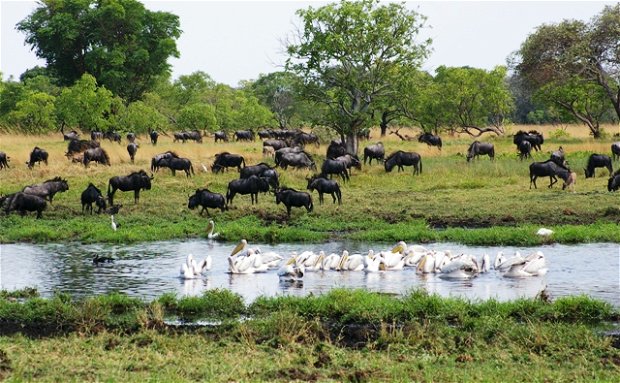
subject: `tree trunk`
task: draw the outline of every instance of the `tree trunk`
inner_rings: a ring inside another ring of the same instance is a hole
[[[381,137],[385,137],[386,135],[389,120],[388,119],[388,112],[383,112],[382,115],[380,125]]]
[[[348,153],[357,155],[358,149],[358,141],[357,132],[355,131],[354,131],[347,133],[345,143],[346,149]]]

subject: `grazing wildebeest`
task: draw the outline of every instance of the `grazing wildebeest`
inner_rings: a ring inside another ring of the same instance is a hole
[[[522,160],[526,158],[532,158],[531,153],[531,151],[532,147],[530,142],[526,140],[521,140],[518,145],[518,151],[519,151],[518,155],[521,161]]]
[[[382,142],[378,142],[378,143],[368,146],[364,148],[364,164],[366,164],[367,158],[369,166],[374,158],[377,161],[384,161],[385,155],[385,150]]]
[[[243,157],[236,154],[232,154],[228,152],[223,152],[215,155],[215,160],[211,168],[213,173],[218,173],[224,170],[229,167],[237,167],[238,171],[241,171],[241,165],[245,166],[245,161]]]
[[[259,137],[259,139],[268,139],[274,137],[274,133],[272,129],[262,129],[258,131],[257,134]]]
[[[514,135],[513,142],[518,147],[522,141],[527,141],[532,145],[530,146],[537,151],[541,150],[541,146],[544,142],[544,138],[542,134],[534,130],[527,132],[520,130]]]
[[[176,174],[176,170],[181,170],[185,171],[187,177],[191,177],[191,174],[195,174],[191,161],[187,158],[167,157],[169,158],[161,158],[157,163],[156,167],[159,168],[166,167],[170,169],[174,177]]]
[[[437,146],[441,151],[442,147],[442,142],[441,138],[437,135],[433,135],[433,134],[428,132],[424,132],[418,137],[418,141],[422,143],[426,143],[429,146]]]
[[[261,175],[265,170],[272,169],[272,167],[265,163],[258,163],[260,164],[247,166],[241,169],[239,178],[248,178],[252,175],[256,175],[260,177]]]
[[[202,134],[197,130],[192,130],[194,131],[184,132],[186,135],[186,139],[195,141],[198,143],[202,143]]]
[[[352,173],[351,168],[354,167],[361,171],[362,168],[361,163],[357,155],[353,155],[348,153],[347,154],[335,158],[335,160],[339,161],[344,162],[350,176]]]
[[[276,150],[275,149],[274,159],[276,166],[280,166],[280,161],[282,157],[285,153],[299,153],[304,152],[302,148],[298,146],[294,146],[296,147],[287,147]]]
[[[321,167],[321,175],[325,178],[331,178],[333,174],[338,175],[344,180],[342,181],[347,181],[350,179],[348,171],[345,163],[341,161],[334,159],[325,159]]]
[[[54,179],[47,180],[40,184],[31,185],[23,188],[22,192],[28,194],[36,195],[42,198],[47,199],[52,203],[53,198],[56,193],[64,192],[68,190],[69,186],[67,180],[62,179],[59,177],[52,178]]]
[[[229,182],[227,190],[226,199],[227,204],[232,204],[233,199],[236,194],[243,194],[241,195],[251,194],[251,204],[258,203],[258,192],[269,192],[269,184],[267,180],[252,174],[249,178],[243,179],[237,179]]]
[[[88,167],[88,164],[93,161],[101,164],[111,166],[109,157],[103,148],[99,147],[98,148],[94,148],[86,150],[83,155],[83,163],[85,167]]]
[[[494,147],[493,143],[488,143],[480,142],[476,140],[469,146],[467,154],[467,162],[471,161],[480,155],[488,155],[491,160],[494,160],[494,154],[495,156]]]
[[[121,143],[121,136],[118,132],[110,130],[108,130],[108,131],[104,133],[104,138],[105,138],[113,142]]]
[[[94,141],[99,141],[103,139],[104,137],[104,133],[99,131],[91,131],[91,140]]]
[[[565,154],[563,149],[561,145],[558,150],[551,153],[550,158],[550,160],[560,166],[566,166]]]
[[[45,210],[47,203],[45,199],[35,195],[22,192],[18,192],[13,194],[0,198],[0,205],[4,205],[5,214],[8,215],[12,211],[18,211],[22,217],[25,215],[27,211],[36,211],[37,213],[36,219],[42,218],[42,211]]]
[[[341,200],[342,196],[340,188],[337,182],[333,180],[326,179],[320,175],[315,175],[311,178],[306,178],[308,182],[307,189],[311,191],[316,190],[319,194],[319,203],[323,205],[324,199],[324,194],[327,193],[331,194],[334,204],[338,199],[338,204],[341,204]]]
[[[259,175],[259,177],[266,179],[271,187],[275,189],[279,188],[279,177],[277,171],[274,169],[265,169]]]
[[[615,142],[611,144],[611,150],[613,158],[614,161],[620,158],[620,142]]]
[[[81,153],[89,149],[94,148],[100,147],[100,143],[96,141],[90,140],[81,140],[76,139],[69,141],[68,147],[65,156],[69,158],[73,156],[73,155],[77,153]]]
[[[289,146],[286,142],[282,140],[272,139],[268,139],[264,141],[263,142],[263,147],[270,146],[275,150],[281,149]]]
[[[130,142],[127,146],[127,150],[130,157],[131,162],[134,163],[135,156],[139,147],[139,145],[134,142]]]
[[[152,157],[151,166],[151,171],[153,172],[158,171],[159,168],[157,164],[160,159],[165,158],[179,158],[179,157],[175,152],[171,151],[166,151],[168,152],[161,153],[156,155]]]
[[[70,141],[75,139],[79,139],[79,134],[77,131],[73,130],[68,133],[65,134],[63,130],[61,128],[61,132],[63,133],[63,139],[66,141]]]
[[[106,202],[103,196],[101,191],[93,183],[89,183],[88,187],[81,193],[82,214],[86,208],[92,215],[93,209],[92,204],[95,203],[98,208],[97,214],[99,214],[106,209]]]
[[[133,172],[126,176],[115,176],[109,179],[108,189],[107,194],[110,205],[114,205],[113,200],[114,195],[117,189],[123,191],[134,191],[134,202],[138,204],[140,189],[151,190],[151,185],[152,175],[149,177],[143,169],[137,172]]]
[[[346,147],[344,144],[337,141],[332,140],[329,145],[327,149],[326,156],[329,159],[333,159],[335,158],[346,154]]]
[[[6,153],[2,152],[0,152],[0,169],[7,168],[9,168],[8,162],[9,162],[10,157],[7,156]]]
[[[136,139],[136,137],[135,133],[131,132],[130,132],[126,135],[127,141],[131,143],[134,143]]]
[[[47,166],[48,164],[48,152],[45,150],[41,148],[37,147],[36,146],[30,154],[30,158],[28,162],[27,161],[28,168],[32,169],[35,163],[43,161]]]
[[[606,168],[609,172],[610,177],[613,172],[612,161],[610,157],[606,155],[596,154],[591,154],[588,159],[587,167],[584,168],[585,174],[585,178],[595,177],[595,168],[599,168],[601,167]]]
[[[182,141],[184,144],[188,138],[188,133],[186,132],[176,132],[174,133],[173,134],[173,142]]]
[[[307,212],[311,212],[313,208],[312,198],[310,194],[306,192],[301,192],[294,189],[288,188],[284,188],[275,192],[276,204],[283,203],[286,207],[287,211],[287,215],[290,219],[291,207],[306,207]]]
[[[152,145],[156,145],[158,140],[159,134],[157,131],[153,130],[152,129],[149,133],[149,135]]]
[[[205,188],[206,189],[197,189],[194,195],[189,196],[188,207],[189,209],[193,209],[199,206],[203,207],[199,214],[201,214],[206,211],[208,217],[209,215],[208,208],[220,209],[223,213],[226,208],[226,201],[223,195],[218,193],[214,193],[209,190]]]
[[[394,166],[398,166],[398,171],[404,171],[404,166],[413,166],[413,174],[422,174],[422,164],[421,157],[418,153],[414,152],[405,152],[400,150],[393,153],[385,160],[384,165],[386,172],[391,172]]]
[[[237,141],[254,141],[255,139],[254,133],[250,130],[239,130],[234,133],[236,142]]]
[[[316,134],[312,133],[306,133],[302,131],[296,131],[292,139],[292,140],[295,145],[298,145],[302,146],[308,144],[314,143],[317,147],[320,145],[318,136]]]
[[[316,171],[316,164],[306,152],[302,151],[298,152],[285,153],[281,155],[280,159],[278,164],[281,168],[286,170],[290,166],[296,168],[308,168]]]
[[[570,173],[570,170],[556,163],[552,159],[542,162],[536,162],[532,163],[529,167],[530,171],[530,190],[533,183],[535,188],[537,188],[536,181],[537,177],[550,177],[550,183],[548,187],[551,188],[557,181],[556,175],[560,175],[563,179],[567,180],[563,177],[568,177],[568,173]]]
[[[222,131],[218,131],[214,133],[214,140],[217,144],[218,141],[228,142],[228,140],[229,140],[227,135],[226,132]]]
[[[615,191],[619,189],[620,187],[620,170],[619,168],[608,180],[608,191]]]

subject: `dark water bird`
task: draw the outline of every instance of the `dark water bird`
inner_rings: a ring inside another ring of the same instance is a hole
[[[94,265],[98,265],[104,263],[113,263],[114,261],[114,259],[110,257],[102,257],[98,254],[95,254],[92,261]]]

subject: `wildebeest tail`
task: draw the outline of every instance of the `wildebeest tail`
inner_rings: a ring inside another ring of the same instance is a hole
[[[312,197],[313,196],[309,195],[309,204],[308,211],[311,212],[313,211],[313,202]]]

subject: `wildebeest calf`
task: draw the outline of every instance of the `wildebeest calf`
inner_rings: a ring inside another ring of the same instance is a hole
[[[29,162],[25,163],[29,166],[27,167],[31,169],[33,168],[35,163],[40,162],[44,162],[47,166],[48,164],[48,152],[45,150],[36,146],[30,154]]]
[[[81,195],[82,212],[83,214],[85,209],[90,211],[91,215],[93,213],[93,209],[92,204],[95,203],[98,208],[97,214],[99,214],[106,209],[106,202],[103,196],[101,191],[93,183],[89,183],[88,187],[83,191]]]
[[[127,150],[130,157],[131,162],[134,163],[135,156],[139,147],[139,145],[134,142],[130,142],[127,146]]]
[[[4,152],[0,152],[0,169],[7,168],[9,168],[8,162],[10,158]]]

